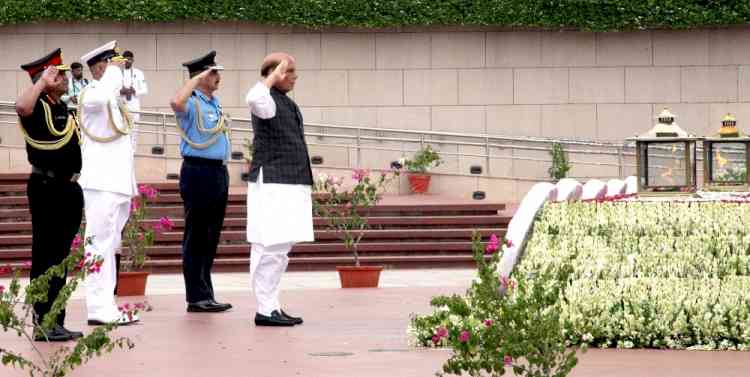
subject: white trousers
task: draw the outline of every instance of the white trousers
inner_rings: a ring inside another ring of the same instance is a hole
[[[262,315],[270,316],[271,312],[275,310],[280,310],[279,293],[279,287],[282,275],[287,268],[289,260],[288,253],[291,249],[294,243],[285,243],[268,246],[264,246],[254,242],[251,247],[250,272],[251,285],[256,297],[257,305],[257,312]]]
[[[115,261],[115,254],[121,245],[122,231],[129,217],[131,197],[126,195],[96,190],[83,190],[84,194],[86,226],[84,239],[91,239],[92,243],[86,247],[85,251],[93,257],[101,257],[103,261],[100,272],[91,274],[87,276],[84,283],[86,287],[86,300],[88,319],[94,319],[106,322],[117,320],[121,316],[114,299],[114,289],[117,281]]]

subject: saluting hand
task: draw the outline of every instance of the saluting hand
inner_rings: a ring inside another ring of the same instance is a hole
[[[197,81],[199,81],[208,76],[216,69],[213,68],[210,68],[206,69],[202,72],[193,78]]]
[[[269,77],[273,84],[283,81],[286,79],[288,63],[286,59],[282,59],[280,63],[276,67]]]
[[[52,66],[48,66],[44,71],[41,76],[41,80],[46,88],[50,88],[56,86],[56,79],[58,75],[59,71],[56,67]]]

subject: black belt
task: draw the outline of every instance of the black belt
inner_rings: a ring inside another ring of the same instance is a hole
[[[209,159],[197,157],[189,156],[183,156],[184,161],[188,163],[196,165],[209,166],[215,166],[220,167],[225,165],[224,160]]]
[[[66,173],[56,172],[52,170],[42,169],[32,165],[31,172],[33,174],[41,175],[50,178],[63,181],[69,181],[74,182],[78,180],[79,174],[75,173]]]

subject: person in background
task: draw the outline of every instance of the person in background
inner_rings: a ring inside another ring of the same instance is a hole
[[[82,64],[78,62],[75,62],[70,65],[70,73],[71,75],[67,93],[62,96],[61,100],[67,104],[69,112],[75,113],[77,110],[79,97],[82,90],[89,84],[89,80],[83,77],[83,68]]]
[[[130,51],[124,51],[122,57],[126,58],[125,65],[123,71],[123,78],[122,87],[120,90],[120,94],[135,122],[139,120],[141,114],[135,113],[141,110],[141,98],[148,93],[148,86],[145,79],[144,73],[139,69],[133,66],[135,61],[134,54]]]

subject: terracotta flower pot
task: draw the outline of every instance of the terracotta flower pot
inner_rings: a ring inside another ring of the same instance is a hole
[[[117,296],[144,296],[148,276],[150,272],[140,271],[134,272],[120,272],[118,276],[117,291]]]
[[[383,269],[383,266],[337,266],[336,268],[339,274],[342,288],[373,288],[378,287],[380,274]]]
[[[429,184],[432,177],[428,174],[417,174],[409,173],[408,178],[412,192],[422,194],[427,192],[429,188]]]

